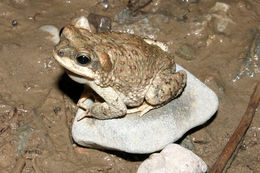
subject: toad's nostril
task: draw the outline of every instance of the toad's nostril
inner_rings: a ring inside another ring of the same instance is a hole
[[[63,55],[64,57],[64,51],[63,50],[59,50],[58,49],[57,54],[62,57]]]

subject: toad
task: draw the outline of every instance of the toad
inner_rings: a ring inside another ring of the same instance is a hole
[[[121,117],[127,114],[138,112],[142,115],[152,109],[157,108],[167,103],[181,94],[186,84],[186,73],[183,71],[176,72],[176,65],[173,56],[162,50],[154,41],[129,34],[113,32],[99,33],[93,33],[83,28],[76,27],[72,25],[67,25],[63,29],[59,43],[55,47],[53,53],[55,59],[66,69],[68,74],[74,81],[87,85],[94,90],[97,94],[103,98],[104,102],[96,102],[90,107],[86,107],[84,101],[88,98],[84,93],[78,102],[78,106],[85,110],[84,115],[80,116],[79,120],[85,117],[93,117],[99,119],[108,119]]]

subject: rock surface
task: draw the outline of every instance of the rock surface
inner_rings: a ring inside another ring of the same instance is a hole
[[[137,171],[137,173],[172,173],[170,172],[179,173],[205,173],[207,170],[207,166],[203,160],[191,151],[180,146],[180,145],[175,144],[171,144],[167,146],[159,153],[155,153],[153,154],[140,165]]]
[[[88,147],[115,150],[124,151],[130,153],[151,153],[163,149],[168,144],[174,142],[183,136],[186,132],[194,127],[202,124],[211,118],[218,108],[218,99],[215,93],[185,69],[178,65],[177,66],[177,70],[184,69],[187,73],[187,85],[181,96],[160,108],[152,110],[140,118],[138,113],[126,115],[125,117],[117,119],[103,120],[99,120],[91,118],[86,118],[77,122],[77,117],[82,113],[83,109],[78,109],[72,128],[72,134],[74,141],[80,145]],[[90,100],[86,100],[86,105],[90,105],[94,103]]]

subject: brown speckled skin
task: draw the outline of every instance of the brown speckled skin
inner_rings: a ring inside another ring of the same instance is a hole
[[[87,112],[92,116],[101,119],[113,118],[125,115],[127,106],[130,107],[135,107],[141,105],[144,101],[153,106],[157,107],[173,99],[181,93],[186,83],[186,73],[182,71],[176,72],[174,57],[165,52],[157,46],[146,43],[142,38],[134,35],[112,32],[95,34],[83,29],[79,29],[69,25],[64,28],[60,43],[56,46],[54,50],[61,57],[68,57],[73,61],[75,61],[75,57],[81,52],[87,52],[91,57],[91,62],[84,67],[92,70],[95,75],[94,79],[87,79],[90,81],[94,82],[96,86],[103,88],[110,88],[116,92],[118,96],[112,95],[110,97],[118,97],[119,100],[125,104],[125,108],[115,105],[115,103],[110,103],[109,99],[104,98],[106,106],[98,106],[99,110]],[[73,72],[75,69],[68,67],[64,67]],[[108,94],[105,90],[104,97],[109,97]],[[99,90],[99,94],[102,98],[103,93]],[[110,111],[115,108],[121,111]],[[105,115],[94,115],[96,114],[107,114]]]

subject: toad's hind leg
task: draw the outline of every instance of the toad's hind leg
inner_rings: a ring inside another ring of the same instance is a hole
[[[185,72],[181,70],[177,72],[175,70],[175,64],[173,64],[166,69],[158,73],[152,83],[145,96],[145,100],[150,104],[153,106],[159,105],[165,103],[178,96],[183,90],[186,84],[186,79],[187,77]]]
[[[154,108],[154,106],[150,105],[145,102],[143,102],[142,105],[139,106],[135,108],[129,109],[127,109],[127,114],[135,113],[140,112],[139,116],[141,117],[146,113],[150,111],[150,110]]]

